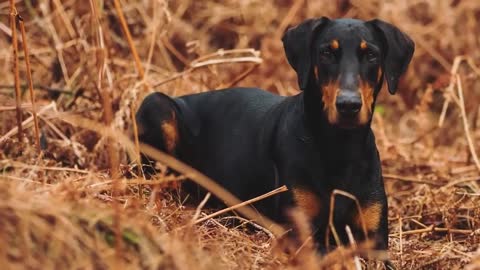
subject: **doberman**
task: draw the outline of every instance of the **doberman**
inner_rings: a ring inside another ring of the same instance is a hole
[[[160,93],[153,93],[145,98],[136,115],[140,140],[174,156],[209,176],[242,200],[251,199],[283,185],[288,187],[289,191],[259,202],[255,206],[259,211],[279,222],[288,223],[286,210],[297,205],[311,219],[316,241],[321,251],[327,241],[334,243],[332,239],[324,239],[329,217],[329,202],[332,191],[338,189],[353,194],[360,202],[362,216],[357,209],[355,202],[350,199],[337,197],[334,208],[334,226],[343,244],[349,243],[345,229],[348,224],[357,240],[364,239],[362,226],[366,226],[369,236],[374,239],[378,249],[388,249],[387,201],[383,181],[379,156],[373,132],[370,127],[376,99],[385,78],[391,95],[396,92],[399,79],[405,72],[414,52],[414,43],[407,35],[394,26],[381,20],[331,19],[323,18],[310,19],[287,31],[282,39],[287,59],[296,72],[301,92],[294,96],[284,97],[256,88],[233,88],[172,98]]]

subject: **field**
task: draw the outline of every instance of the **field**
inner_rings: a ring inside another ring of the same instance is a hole
[[[307,18],[323,16],[369,19],[377,17],[394,24],[410,35],[416,44],[415,55],[396,95],[392,96],[384,88],[378,100],[373,125],[381,158],[389,204],[390,259],[400,269],[480,269],[480,65],[480,2],[476,0],[451,1],[407,0],[336,0],[241,0],[168,1],[162,0],[95,0],[85,1],[63,0],[0,1],[0,243],[0,265],[6,269],[334,269],[358,269],[358,253],[383,256],[369,251],[367,243],[354,248],[343,247],[324,257],[317,255],[311,245],[305,219],[301,214],[293,217],[306,243],[303,247],[292,251],[288,243],[281,243],[273,231],[230,213],[218,215],[218,210],[185,203],[185,197],[178,192],[179,182],[205,180],[189,168],[161,153],[156,153],[161,168],[172,167],[183,173],[180,177],[164,173],[146,181],[138,169],[139,146],[135,141],[136,128],[131,118],[144,96],[156,90],[174,96],[237,86],[255,86],[283,95],[295,95],[298,91],[296,75],[285,59],[281,38],[285,30]],[[361,262],[370,269],[384,269],[381,264]],[[17,18],[16,31],[12,31],[11,18]],[[211,187],[214,194],[223,192]]]

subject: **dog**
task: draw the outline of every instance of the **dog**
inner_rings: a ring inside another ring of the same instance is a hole
[[[331,192],[336,189],[345,191],[355,196],[360,205],[360,212],[354,200],[339,196],[335,199],[333,223],[342,245],[350,243],[345,230],[347,224],[358,241],[365,239],[363,227],[367,230],[369,239],[374,239],[376,249],[388,250],[387,198],[385,193],[379,156],[371,126],[372,116],[377,98],[385,79],[390,94],[395,94],[400,78],[406,71],[414,52],[414,42],[404,33],[393,25],[378,19],[367,21],[352,19],[331,19],[323,17],[307,20],[286,31],[282,39],[288,62],[296,72],[301,93],[286,97],[255,88],[232,88],[172,98],[161,93],[154,93],[147,96],[137,111],[136,118],[139,128],[139,139],[143,142],[168,153],[183,161],[207,175],[242,200],[248,200],[284,185],[290,190],[254,204],[260,212],[280,223],[288,223],[287,210],[296,206],[309,217],[316,242],[320,250],[331,244],[339,244],[324,232],[328,231]]]

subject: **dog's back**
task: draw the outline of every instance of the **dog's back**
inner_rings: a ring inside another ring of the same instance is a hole
[[[277,107],[285,98],[260,89],[252,88],[233,88],[177,97],[173,99],[160,93],[154,93],[147,96],[138,111],[137,118],[140,128],[140,140],[164,151],[169,152],[215,180],[228,190],[233,191],[239,199],[246,200],[261,195],[275,188],[275,173],[273,165],[265,152],[268,147],[264,144],[269,144],[268,131],[271,127],[265,124],[275,122],[271,117],[279,115],[268,113]],[[267,200],[261,204],[273,203]],[[156,126],[158,130],[148,130]],[[271,206],[265,207],[260,208],[272,208]]]
[[[284,98],[259,89],[245,88],[236,88],[180,97],[174,100],[186,103],[197,116],[200,123],[199,131],[194,140],[193,146],[189,155],[189,163],[224,186],[228,190],[234,190],[237,196],[243,199],[248,199],[273,189],[273,185],[265,185],[265,189],[256,190],[252,195],[252,183],[263,187],[262,183],[255,183],[251,182],[261,179],[265,181],[271,180],[272,165],[268,163],[261,150],[261,138],[265,120],[268,116],[268,111],[283,100]],[[215,113],[210,112],[214,109]]]

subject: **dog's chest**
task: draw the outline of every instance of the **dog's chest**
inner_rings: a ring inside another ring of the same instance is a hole
[[[360,201],[364,200],[365,196],[366,187],[360,188],[362,182],[369,182],[368,177],[368,173],[362,164],[356,164],[346,163],[342,165],[326,162],[315,155],[308,157],[307,155],[301,158],[292,158],[286,161],[283,174],[288,178],[295,205],[303,211],[309,219],[313,221],[315,228],[324,231],[328,223],[332,200],[332,195],[334,190],[338,190],[347,192],[352,195]],[[346,225],[355,226],[355,216],[357,209],[353,200],[342,196],[335,196],[333,204],[333,220],[335,224],[342,228]]]
[[[285,148],[284,152],[277,157],[277,165],[279,168],[280,176],[293,186],[302,186],[316,193],[329,193],[334,189],[338,189],[354,193],[357,184],[368,182],[369,172],[369,165],[366,160],[350,161],[333,159],[327,154],[320,150],[316,150],[308,144],[302,143],[294,146],[289,149]]]

